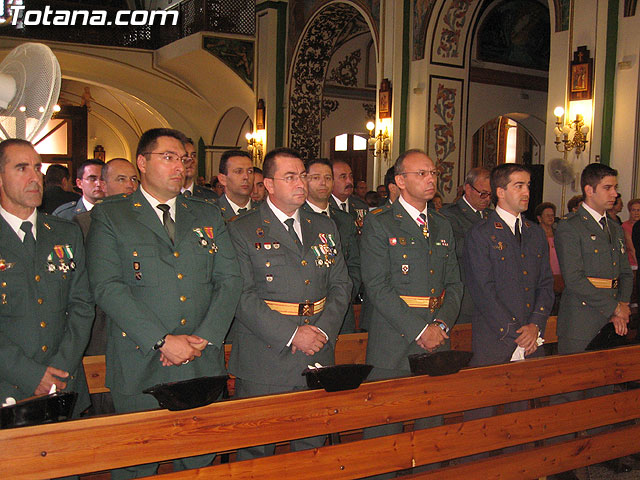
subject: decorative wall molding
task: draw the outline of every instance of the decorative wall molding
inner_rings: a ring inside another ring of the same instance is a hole
[[[342,61],[339,61],[337,66],[331,70],[331,72],[328,81],[335,81],[338,85],[352,87],[358,87],[358,68],[362,58],[362,53],[360,49],[358,49],[347,55]]]
[[[254,42],[245,40],[205,36],[203,39],[203,49],[221,60],[226,65],[234,71],[249,87],[253,88],[254,84]]]
[[[466,39],[468,31],[470,27],[469,17],[473,14],[477,0],[447,0],[443,5],[438,18],[438,23],[435,29],[431,47],[431,63],[459,67],[464,67]]]
[[[376,109],[376,105],[375,103],[369,104],[371,103],[363,103],[362,105],[368,119],[375,120]]]
[[[340,105],[338,100],[330,99],[323,99],[322,106],[322,120],[325,120],[330,114],[338,109]]]
[[[414,0],[413,13],[413,60],[420,60],[424,58],[425,54],[427,32],[432,13],[437,1],[438,0]]]

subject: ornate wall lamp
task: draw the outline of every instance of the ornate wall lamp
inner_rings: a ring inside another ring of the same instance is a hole
[[[370,150],[372,151],[375,157],[381,158],[386,161],[390,150],[391,141],[387,126],[386,125],[384,131],[380,127],[379,133],[375,135],[376,124],[373,121],[369,121],[366,125],[367,130],[369,130],[369,137],[368,142]]]
[[[588,142],[587,136],[589,131],[589,126],[585,125],[582,114],[576,114],[576,119],[563,125],[563,117],[565,113],[564,108],[559,106],[554,109],[554,114],[556,117],[556,127],[554,131],[556,138],[554,142],[558,151],[562,153],[566,156],[568,152],[574,149],[577,156],[584,151]]]

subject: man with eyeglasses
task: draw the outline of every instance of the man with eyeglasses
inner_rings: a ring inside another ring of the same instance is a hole
[[[337,225],[350,278],[353,284],[351,299],[340,333],[355,333],[355,318],[352,303],[358,294],[361,285],[360,264],[360,256],[357,239],[357,231],[351,216],[329,204],[329,200],[333,186],[333,176],[331,164],[327,159],[317,158],[306,163],[308,194],[307,200],[302,208],[307,211],[322,214],[332,219]]]
[[[454,203],[444,206],[439,212],[448,219],[452,226],[456,242],[456,252],[460,266],[462,282],[465,278],[463,258],[465,236],[472,226],[486,218],[491,211],[489,208],[491,200],[490,179],[490,171],[482,166],[470,169],[465,178],[464,187],[464,195]],[[470,323],[475,309],[469,290],[465,287],[460,312],[456,323]]]
[[[345,263],[340,237],[334,222],[324,216],[301,209],[307,195],[306,169],[297,152],[286,148],[279,148],[266,153],[263,164],[264,182],[269,195],[259,207],[229,223],[229,230],[238,256],[244,284],[232,331],[234,341],[229,362],[229,370],[236,378],[236,396],[245,397],[306,389],[305,377],[300,374],[310,364],[333,365],[336,340],[351,296],[352,286]],[[238,450],[238,459],[243,460],[274,454],[275,444]],[[325,436],[290,442],[292,451],[318,447],[324,443]]]
[[[79,200],[66,203],[54,210],[52,214],[71,221],[77,215],[84,212],[91,211],[96,202],[105,197],[104,186],[101,175],[101,170],[105,164],[101,160],[91,159],[82,163],[77,170],[76,186],[82,191],[82,196]]]
[[[187,138],[184,144],[184,146],[186,153],[186,158],[184,163],[185,169],[185,181],[182,189],[182,193],[184,196],[188,196],[192,195],[201,198],[214,200],[218,197],[213,190],[204,187],[197,184],[196,180],[198,173],[198,160],[194,142],[191,138]]]
[[[252,157],[248,152],[239,150],[230,150],[223,153],[220,160],[218,178],[220,182],[224,187],[224,193],[216,201],[222,212],[223,216],[226,221],[237,215],[244,215],[257,205],[251,199],[251,195],[254,185],[254,178]]]
[[[94,208],[87,243],[90,282],[96,302],[108,316],[107,328],[106,385],[110,388],[116,411],[122,413],[158,408],[157,400],[141,391],[157,384],[225,374],[223,342],[232,320],[242,286],[242,281],[235,253],[219,209],[215,205],[200,198],[180,195],[184,182],[186,155],[183,135],[175,130],[161,128],[147,131],[141,137],[135,154],[141,179],[139,189],[130,195],[109,197]],[[113,470],[113,479],[135,478],[156,473],[157,463]],[[174,470],[200,467],[210,464],[213,455],[174,460]]]
[[[428,352],[435,352],[449,348],[449,331],[456,322],[463,290],[455,250],[455,240],[450,224],[444,217],[428,208],[426,203],[435,196],[438,173],[433,162],[423,151],[415,149],[402,153],[395,162],[395,182],[401,194],[392,205],[373,210],[365,219],[361,242],[362,261],[361,270],[367,298],[372,307],[369,320],[369,333],[366,362],[375,366],[369,379],[384,379],[411,375],[407,355]],[[402,422],[365,429],[365,439],[402,432]],[[416,428],[424,428],[441,424],[441,416],[416,420]]]

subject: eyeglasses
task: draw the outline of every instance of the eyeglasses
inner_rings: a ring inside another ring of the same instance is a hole
[[[330,182],[333,180],[333,176],[329,174],[325,175],[317,174],[307,174],[307,180],[310,181],[316,182],[322,180],[320,179],[324,179],[326,182]]]
[[[422,177],[429,176],[435,177],[437,178],[440,174],[441,173],[437,170],[418,170],[420,171],[408,172],[404,172],[399,174],[401,175],[405,175],[412,174],[422,178]]]
[[[184,164],[184,163],[188,163],[193,159],[188,155],[181,156],[175,153],[169,152],[142,152],[143,155],[161,155],[163,161],[169,163],[173,163],[179,161]]]
[[[480,198],[484,199],[490,197],[491,193],[489,192],[482,192],[480,191],[475,187],[471,184],[470,185],[473,190],[474,190],[479,194]]]
[[[308,177],[307,173],[301,173],[299,174],[288,174],[281,178],[271,177],[274,180],[279,180],[283,181],[287,184],[291,184],[299,180],[306,181]]]

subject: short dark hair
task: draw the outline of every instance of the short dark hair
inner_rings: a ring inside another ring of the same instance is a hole
[[[394,164],[394,176],[400,175],[400,174],[404,173],[404,168],[403,164],[405,159],[408,155],[418,153],[426,155],[424,151],[420,149],[410,149],[400,154],[397,158]]]
[[[126,158],[116,157],[117,158],[113,158],[106,163],[103,167],[101,173],[101,180],[105,180],[108,174],[108,172],[111,167],[112,162],[121,161],[128,162],[126,163],[131,163]],[[136,168],[136,172],[137,174],[137,169],[134,164],[134,168]]]
[[[627,207],[629,211],[630,212],[633,205],[638,204],[640,204],[640,198],[636,198],[629,200],[627,204]]]
[[[227,175],[228,170],[227,165],[229,158],[234,157],[245,157],[252,161],[253,161],[251,154],[249,152],[241,150],[226,150],[222,155],[220,159],[219,168],[219,173]]]
[[[498,202],[497,189],[499,188],[506,189],[506,188],[510,181],[510,177],[513,173],[522,172],[530,173],[529,169],[520,164],[510,163],[504,163],[494,168],[491,172],[490,180],[492,201],[496,206]]]
[[[301,159],[301,155],[295,150],[290,148],[284,147],[280,147],[270,151],[265,155],[263,163],[263,176],[266,178],[273,178],[276,169],[275,160],[277,156],[292,158],[296,158]]]
[[[584,201],[584,196],[582,195],[576,195],[569,199],[569,200],[567,204],[567,208],[569,213],[575,208],[577,208],[580,204],[580,203]]]
[[[535,216],[537,217],[542,215],[543,211],[549,208],[553,210],[554,217],[556,213],[556,205],[550,202],[543,202],[538,205],[535,209]]]
[[[618,171],[606,165],[599,163],[591,163],[584,168],[581,175],[581,184],[582,194],[585,195],[585,188],[588,184],[595,190],[597,186],[602,180],[604,178],[608,176],[618,176]]]
[[[389,185],[392,184],[396,185],[395,180],[395,167],[393,166],[389,168],[385,174],[384,181],[384,186],[388,193],[389,193]]]
[[[263,175],[263,170],[261,168],[257,167],[253,167],[253,170],[254,174],[258,174]]]
[[[483,167],[473,167],[466,175],[464,184],[473,186],[479,178],[490,178],[491,172],[487,168]]]
[[[157,146],[157,138],[165,136],[174,138],[178,140],[183,144],[187,141],[187,137],[181,132],[175,129],[163,128],[154,128],[143,133],[138,143],[136,151],[136,160],[139,155],[142,155],[146,152],[152,151]]]
[[[12,146],[22,146],[34,148],[30,141],[19,139],[7,139],[0,142],[0,172],[4,171],[4,167],[8,161],[8,158],[6,154],[7,149]]]
[[[61,186],[63,179],[70,177],[70,173],[68,168],[61,164],[53,164],[48,167],[46,172],[44,181],[46,186]]]
[[[314,158],[309,160],[305,163],[306,172],[307,171],[308,172],[311,166],[315,164],[320,164],[328,166],[332,171],[332,164],[328,159],[324,158]]]
[[[80,165],[77,169],[77,178],[82,179],[84,175],[84,172],[87,166],[94,165],[104,167],[105,163],[101,160],[97,159],[88,159]]]
[[[192,138],[188,137],[185,137],[184,144],[188,144],[186,143],[193,145],[195,148],[195,144]]]

